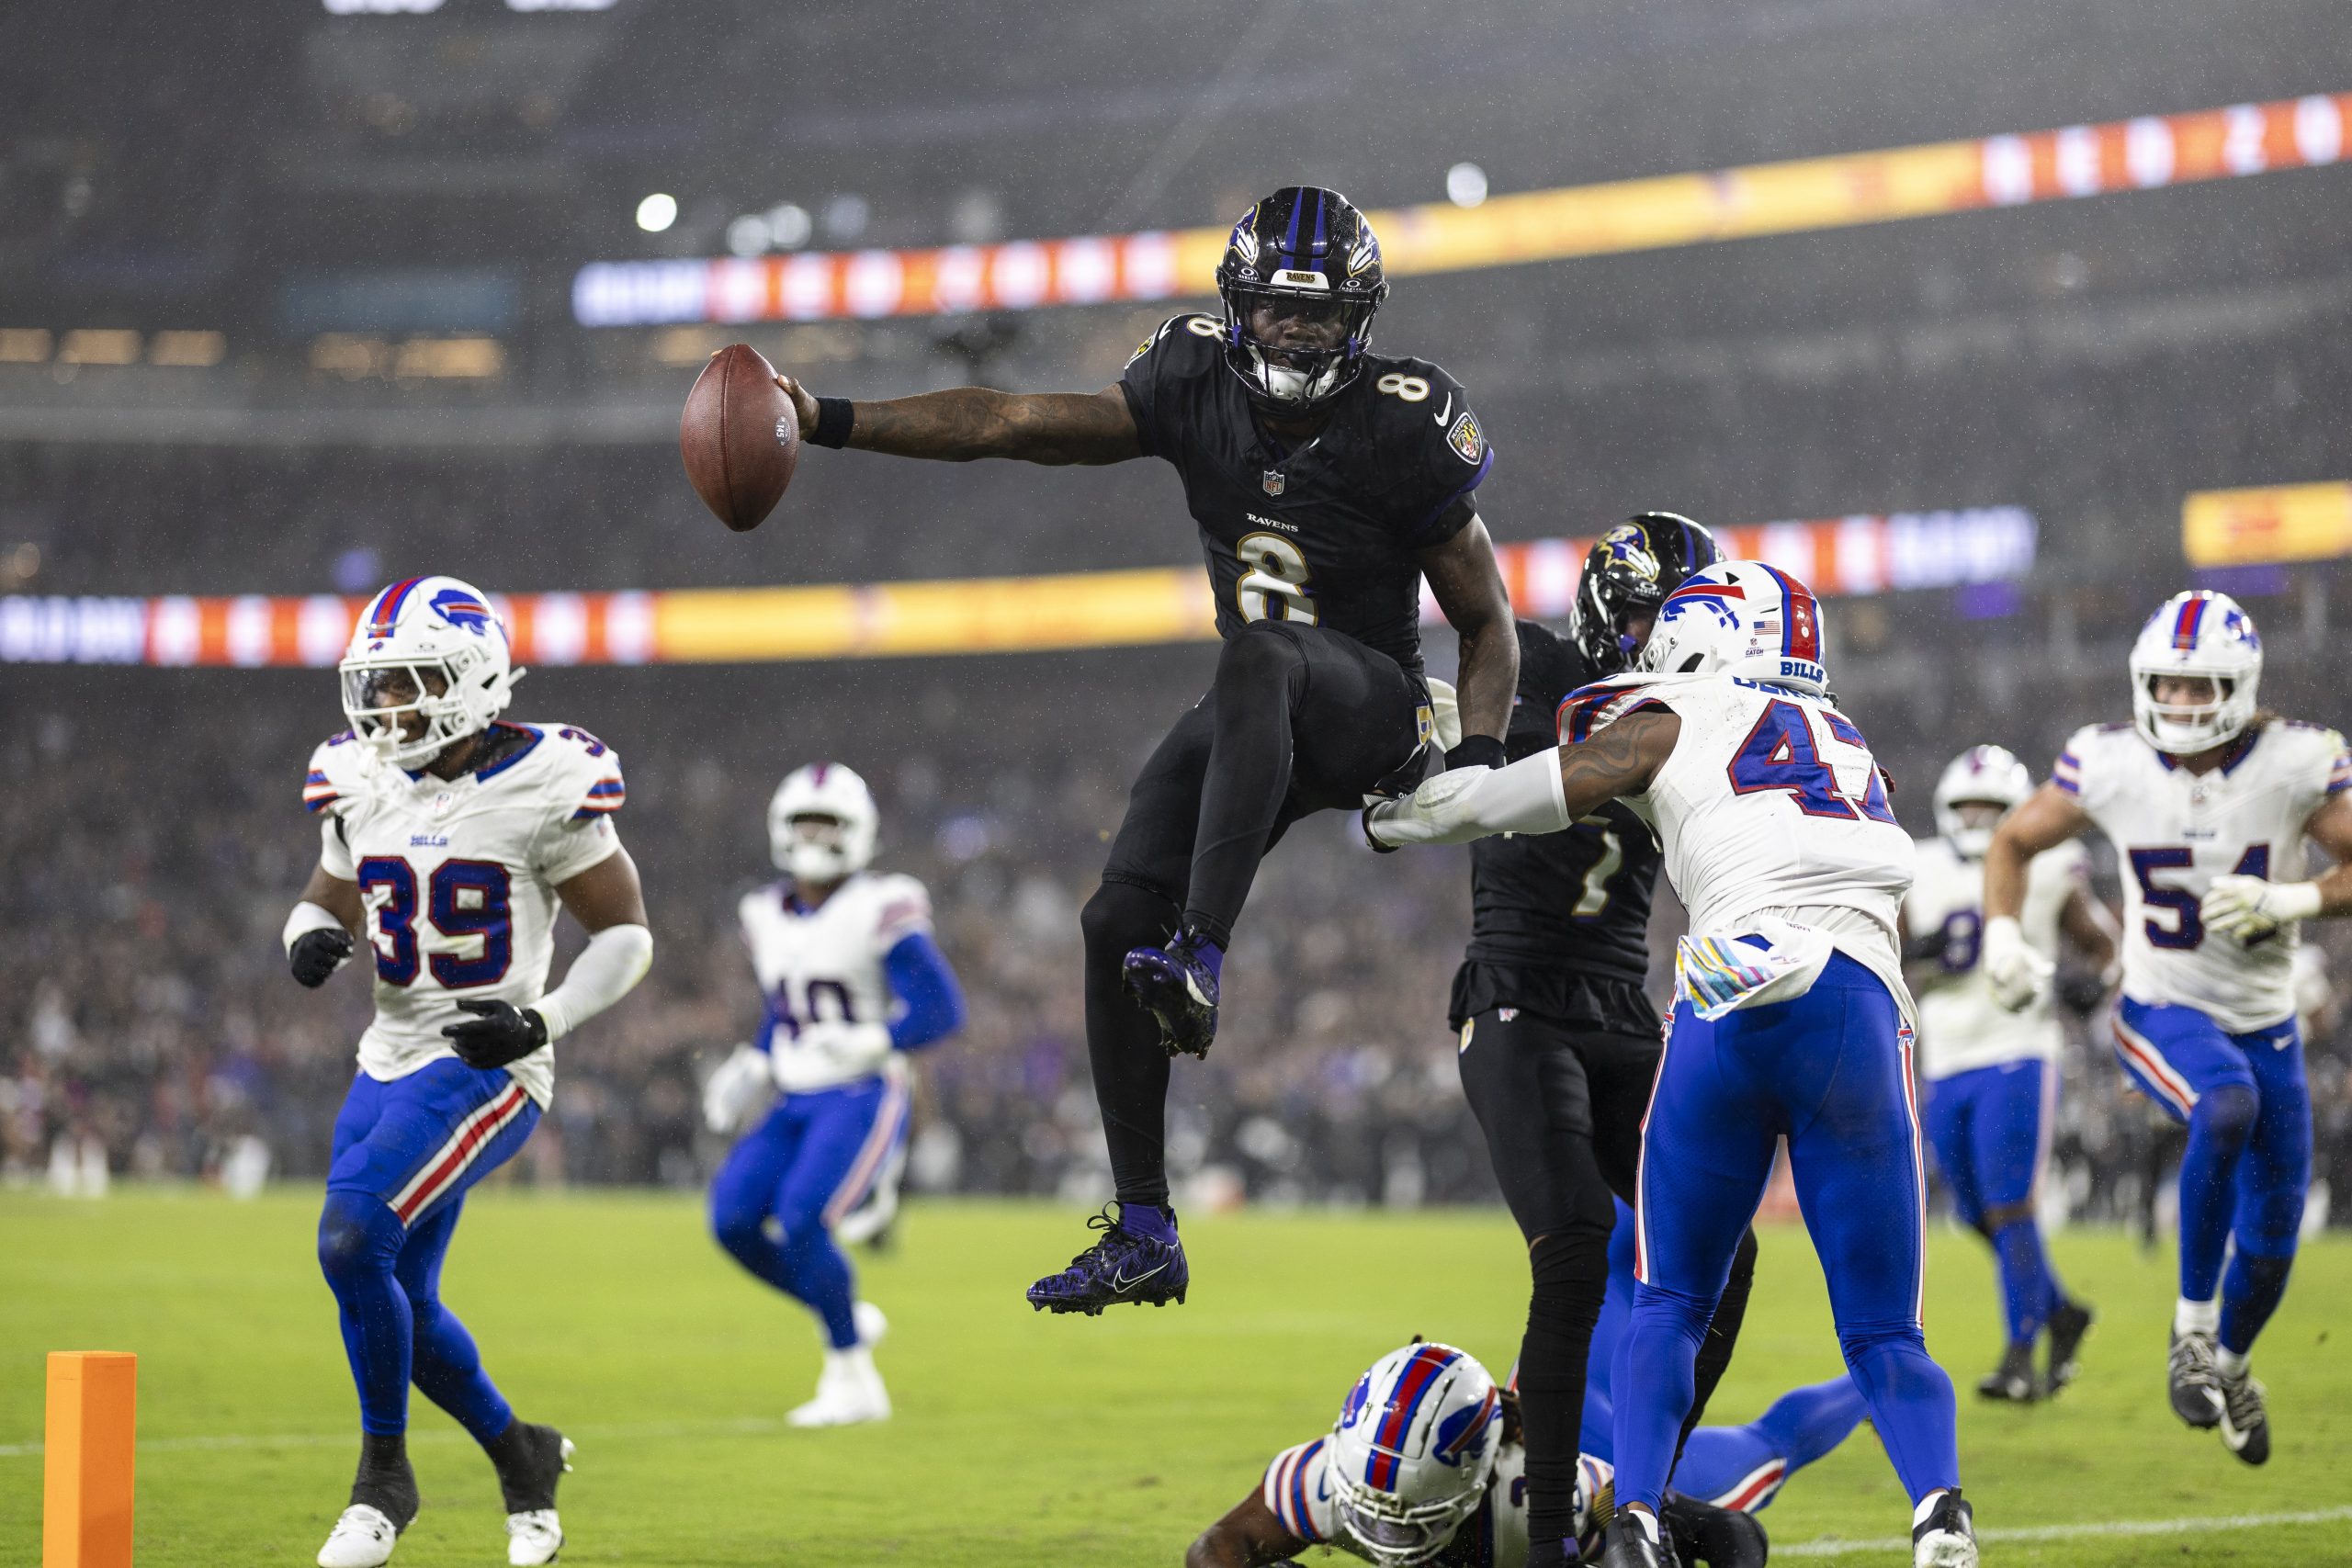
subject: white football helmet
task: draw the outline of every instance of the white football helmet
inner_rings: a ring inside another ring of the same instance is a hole
[[[2135,729],[2156,750],[2185,756],[2229,742],[2245,730],[2254,718],[2262,659],[2261,644],[2252,617],[2230,597],[2215,591],[2187,591],[2167,601],[2143,628],[2130,654]],[[2201,704],[2159,704],[2154,691],[2157,676],[2205,677],[2215,682],[2216,699]]]
[[[1986,853],[1995,832],[1992,827],[1970,828],[1964,824],[1957,808],[1963,803],[1990,803],[2006,812],[2019,804],[2032,792],[2032,781],[2027,766],[2007,749],[1996,745],[1976,745],[1954,759],[1942,773],[1934,790],[1933,806],[1938,830],[1965,859],[1981,859]]]
[[[1721,672],[1817,696],[1827,694],[1823,656],[1824,628],[1819,606],[1813,592],[1793,576],[1759,561],[1717,561],[1691,574],[1662,601],[1649,640],[1642,651],[1641,669],[1665,674]]]
[[[772,796],[767,818],[773,863],[798,881],[812,883],[834,883],[866,867],[872,858],[878,829],[878,809],[862,776],[840,763],[818,762],[798,768],[786,777]]]
[[[1355,1384],[1333,1429],[1327,1461],[1340,1524],[1374,1562],[1386,1568],[1409,1568],[1433,1559],[1477,1508],[1492,1475],[1501,1421],[1500,1396],[1489,1374],[1476,1359],[1452,1346],[1415,1342],[1383,1356]]]
[[[361,614],[339,666],[344,710],[356,737],[381,760],[404,767],[423,764],[454,741],[487,728],[510,702],[513,684],[526,671],[514,666],[506,627],[486,596],[468,583],[447,576],[426,576],[396,582],[377,595]],[[424,720],[412,734],[407,722],[417,716]]]

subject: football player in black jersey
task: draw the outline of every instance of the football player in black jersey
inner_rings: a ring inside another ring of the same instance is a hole
[[[1224,953],[1261,857],[1300,816],[1413,787],[1434,762],[1434,709],[1419,656],[1419,585],[1424,577],[1461,639],[1458,705],[1464,737],[1442,764],[1498,766],[1519,658],[1507,593],[1473,497],[1494,456],[1461,386],[1432,363],[1371,353],[1371,323],[1387,290],[1377,240],[1361,213],[1336,191],[1290,186],[1257,202],[1234,227],[1216,276],[1223,313],[1171,317],[1136,349],[1118,384],[1095,394],[1009,394],[971,387],[873,403],[815,396],[784,375],[808,443],[955,461],[996,456],[1047,464],[1102,464],[1155,456],[1176,468],[1208,562],[1223,646],[1212,690],[1178,722],[1145,767],[1083,919],[1088,1044],[1119,1204],[1092,1222],[1102,1237],[1027,1294],[1034,1306],[1065,1312],[1183,1299],[1190,1276],[1167,1197],[1163,1111],[1172,1054],[1204,1054],[1214,1034]]]
[[[1651,901],[1662,855],[1647,826],[1615,801],[1564,833],[1488,838],[1473,844],[1473,935],[1453,984],[1449,1020],[1460,1034],[1459,1070],[1508,1203],[1529,1244],[1532,1289],[1517,1378],[1526,1432],[1531,1566],[1571,1561],[1576,1474],[1589,1344],[1607,1287],[1614,1194],[1633,1202],[1642,1122],[1662,1050],[1660,1019],[1645,995]],[[1563,700],[1583,685],[1630,668],[1664,596],[1720,552],[1705,528],[1675,513],[1648,513],[1606,531],[1589,554],[1566,637],[1532,621],[1517,623],[1521,657],[1515,707],[1504,741],[1510,761],[1558,746]],[[1694,1411],[1702,1411],[1728,1360],[1753,1275],[1753,1234],[1743,1245],[1699,1361]]]

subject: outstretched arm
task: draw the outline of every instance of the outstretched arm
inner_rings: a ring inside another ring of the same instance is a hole
[[[1265,1504],[1260,1494],[1254,1491],[1193,1541],[1184,1556],[1185,1568],[1261,1568],[1285,1561],[1306,1550],[1310,1543],[1290,1534]]]
[[[2092,820],[2071,794],[2047,782],[2001,819],[1985,857],[1984,878],[1984,910],[1987,920],[2018,917],[2022,912],[2029,863],[2033,857],[2086,830]]]
[[[1680,719],[1668,710],[1654,709],[1622,717],[1588,738],[1494,770],[1459,769],[1424,782],[1412,796],[1374,806],[1364,813],[1365,832],[1375,848],[1385,849],[1410,843],[1463,843],[1500,833],[1559,832],[1613,798],[1645,793],[1679,740]]]
[[[1143,451],[1133,414],[1122,388],[1114,386],[1097,393],[1008,393],[982,388],[960,388],[878,401],[847,402],[848,423],[840,445],[899,456],[952,461],[1000,457],[1046,465],[1105,465],[1140,457]],[[820,430],[820,400],[790,375],[778,375],[775,384],[793,399],[804,436]]]
[[[1510,605],[1485,524],[1476,515],[1448,540],[1419,552],[1417,560],[1441,609],[1461,638],[1457,698],[1464,739],[1478,736],[1493,742],[1490,748],[1470,748],[1474,760],[1499,764],[1503,756],[1500,740],[1508,725],[1518,678],[1519,645]]]

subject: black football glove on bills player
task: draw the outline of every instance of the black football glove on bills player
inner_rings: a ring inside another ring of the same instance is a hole
[[[536,1010],[518,1010],[506,1000],[459,1000],[458,1007],[474,1017],[467,1021],[447,1026],[440,1032],[450,1040],[453,1051],[466,1064],[480,1069],[502,1068],[548,1043],[547,1022]]]

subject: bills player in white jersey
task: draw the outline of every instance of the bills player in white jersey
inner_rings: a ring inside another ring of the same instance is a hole
[[[2094,1314],[2066,1294],[2047,1255],[2035,1209],[2059,1078],[2060,1026],[2046,996],[2023,1014],[2001,1007],[1982,971],[1984,858],[2000,817],[2030,796],[2033,784],[2023,762],[2003,747],[1979,744],[1952,760],[1938,781],[1933,804],[1939,836],[1919,841],[1916,881],[1905,905],[1907,957],[1919,1000],[1922,1121],[1962,1223],[1982,1235],[1996,1253],[2007,1337],[2001,1363],[1977,1385],[1982,1396],[2028,1404],[2071,1382]],[[2062,934],[2088,962],[2093,996],[2075,998],[2088,1008],[2104,991],[2117,953],[2112,921],[2088,888],[2089,860],[2080,844],[2070,842],[2033,859],[2021,924],[2029,945],[2054,965]],[[2045,1328],[2049,1337],[2046,1374],[2034,1367],[2034,1350]]]
[[[2126,874],[2122,993],[2114,1013],[2116,1053],[2135,1085],[2188,1130],[2179,1179],[2180,1281],[2167,1367],[2171,1405],[2190,1427],[2220,1429],[2227,1448],[2247,1463],[2264,1463],[2271,1449],[2263,1386],[2248,1373],[2251,1345],[2282,1298],[2297,1245],[2311,1163],[2312,1115],[2295,1012],[2294,954],[2300,920],[2352,912],[2352,759],[2336,731],[2278,719],[2256,706],[2263,650],[2252,618],[2226,595],[2202,591],[2176,594],[2144,626],[2131,653],[2133,724],[2087,727],[2070,739],[2050,782],[2002,823],[1985,861],[1985,974],[2008,1006],[2029,1007],[2045,986],[2049,968],[2021,934],[2029,859],[2095,826],[2114,843]],[[2301,879],[2309,842],[2337,863],[2316,879]]]
[[[1924,1179],[1911,1082],[1912,1004],[1900,970],[1899,912],[1916,858],[1863,735],[1827,697],[1819,606],[1803,583],[1765,563],[1735,560],[1702,569],[1663,601],[1638,675],[1613,678],[1573,694],[1562,706],[1562,747],[1496,770],[1458,769],[1364,814],[1374,843],[1464,842],[1498,832],[1558,832],[1611,799],[1624,799],[1655,824],[1691,929],[1677,952],[1677,1003],[1645,1127],[1636,1212],[1639,1288],[1614,1374],[1618,1516],[1607,1533],[1607,1568],[1657,1568],[1657,1517],[1692,1394],[1692,1362],[1742,1234],[1767,1188],[1779,1138],[1785,1134],[1800,1202],[1823,1264],[1845,1358],[1913,1506],[1914,1568],[1965,1568],[1977,1561],[1969,1504],[1961,1497],[1951,1383],[1926,1352],[1919,1317],[1924,1272]]]
[[[838,1244],[876,1235],[894,1213],[910,1105],[907,1054],[934,1044],[961,1027],[966,1009],[955,975],[933,938],[929,895],[914,877],[869,872],[879,817],[864,780],[842,764],[820,762],[796,770],[777,788],[767,815],[773,862],[787,877],[744,897],[738,914],[768,1010],[757,1043],[740,1046],[706,1085],[705,1114],[714,1132],[734,1132],[757,1116],[712,1181],[709,1215],[718,1243],[757,1278],[805,1304],[819,1320],[828,1348],[814,1398],[788,1413],[791,1425],[820,1427],[888,1419],[891,1403],[870,1353],[888,1325],[878,1307],[856,1299],[851,1269]]]
[[[612,824],[626,792],[616,755],[577,728],[502,721],[515,679],[504,626],[482,593],[454,578],[424,577],[392,584],[365,609],[339,668],[349,728],[313,752],[303,799],[322,821],[321,859],[283,932],[293,976],[304,987],[319,987],[364,943],[374,970],[376,1017],[358,1043],[359,1069],[337,1121],[318,1246],[359,1398],[363,1450],[348,1504],[317,1558],[322,1568],[371,1568],[387,1561],[420,1504],[404,1442],[410,1382],[454,1416],[490,1455],[503,1488],[513,1565],[550,1562],[562,1542],[554,1494],[572,1445],[551,1427],[522,1422],[486,1375],[470,1335],[439,1298],[440,1269],[469,1188],[520,1149],[551,1097],[553,1043],[624,996],[646,972],[652,951],[638,874]],[[555,991],[545,991],[559,906],[588,931],[590,940]]]
[[[1499,1389],[1477,1359],[1452,1346],[1417,1340],[1382,1357],[1354,1384],[1330,1433],[1277,1453],[1252,1491],[1196,1539],[1186,1553],[1185,1568],[1271,1568],[1319,1545],[1390,1568],[1526,1568],[1529,1559],[1525,1459],[1514,1395]],[[1763,1568],[1768,1545],[1754,1519],[1679,1494],[1670,1495],[1666,1512],[1675,1538],[1713,1568]],[[1586,1453],[1578,1458],[1570,1529],[1583,1551],[1596,1551],[1613,1510],[1613,1467]]]

